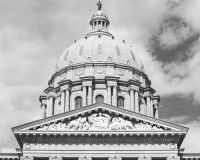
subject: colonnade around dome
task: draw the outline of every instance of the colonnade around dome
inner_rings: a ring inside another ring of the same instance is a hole
[[[85,64],[79,65],[79,64],[67,67],[53,75],[49,83],[49,87],[45,90],[46,96],[40,96],[41,108],[41,116],[42,118],[65,112],[71,110],[98,102],[97,97],[101,95],[103,98],[103,102],[118,107],[122,107],[125,109],[157,118],[158,118],[158,113],[159,103],[160,99],[159,96],[154,96],[155,90],[149,86],[151,83],[145,73],[139,71],[133,67],[106,62],[104,63],[91,63],[93,62]],[[82,101],[80,105],[76,105],[76,97],[80,97]]]

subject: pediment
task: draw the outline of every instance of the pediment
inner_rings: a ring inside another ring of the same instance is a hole
[[[102,103],[97,103],[91,105],[74,110],[60,114],[29,123],[19,126],[12,128],[14,132],[17,131],[27,131],[32,132],[30,131],[39,132],[43,131],[46,132],[59,132],[63,131],[65,132],[72,131],[74,132],[79,131],[77,132],[99,131],[97,132],[106,131],[111,132],[122,131],[126,132],[135,131],[147,132],[152,131],[186,131],[189,129],[183,126],[172,123],[144,115],[110,105]]]

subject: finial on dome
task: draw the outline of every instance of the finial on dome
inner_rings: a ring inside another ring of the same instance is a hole
[[[97,2],[98,10],[101,10],[102,6],[101,2],[99,0],[98,4]]]

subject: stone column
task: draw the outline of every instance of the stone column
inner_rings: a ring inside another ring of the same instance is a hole
[[[139,101],[138,90],[135,90],[135,112],[139,113]]]
[[[147,115],[150,116],[151,112],[151,111],[150,108],[151,110],[150,106],[151,108],[150,103],[150,97],[148,95],[147,100]]]
[[[122,157],[120,156],[112,156],[108,157],[108,160],[122,160]]]
[[[158,104],[154,104],[155,110],[155,118],[159,118],[158,111]]]
[[[92,104],[92,86],[88,86],[88,105]]]
[[[113,86],[113,101],[112,105],[115,106],[117,106],[117,86]]]
[[[46,117],[49,117],[49,107],[50,109],[49,102],[49,97],[47,97],[46,102],[47,102],[46,111]]]
[[[49,116],[52,116],[53,114],[53,97],[51,95],[49,98]]]
[[[61,92],[61,109],[60,113],[61,113],[65,112],[65,91],[63,89]]]
[[[152,97],[150,101],[151,114],[150,116],[153,117],[153,102]]]
[[[70,104],[69,93],[69,89],[66,89],[65,98],[65,112],[69,111],[70,109]]]
[[[130,106],[131,111],[134,111],[134,90],[132,88],[130,91],[130,105],[131,107]]]
[[[86,106],[86,86],[83,86],[83,106]]]
[[[111,86],[107,86],[107,103],[110,104],[111,104]]]
[[[45,104],[41,104],[41,118],[45,118]]]

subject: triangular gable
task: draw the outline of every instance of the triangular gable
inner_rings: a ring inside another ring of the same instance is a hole
[[[12,128],[13,131],[42,131],[81,131],[95,130],[104,131],[127,131],[171,131],[169,130],[178,131],[186,131],[189,129],[186,127],[169,122],[151,117],[121,108],[115,107],[111,105],[103,103],[98,103],[90,105],[84,107],[73,110],[63,113],[39,120],[22,125]]]

